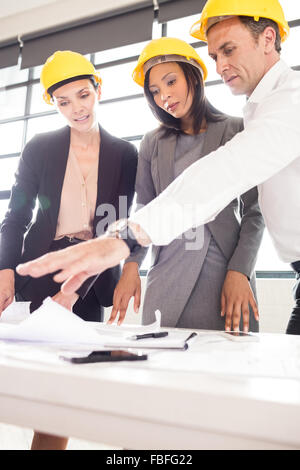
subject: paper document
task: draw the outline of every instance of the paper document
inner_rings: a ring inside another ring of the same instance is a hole
[[[207,335],[207,339],[212,338],[206,344],[202,342],[202,336],[200,332],[197,343],[183,355],[178,352],[174,352],[165,351],[149,358],[148,367],[158,370],[173,371],[181,371],[222,376],[259,377],[287,378],[300,380],[300,342],[289,338],[282,338],[271,335],[263,336],[259,342],[240,343],[227,340],[220,331],[215,333],[215,342],[213,335]]]
[[[158,331],[160,328],[160,312],[156,311],[156,320],[153,324],[145,326],[137,325],[109,325],[101,323],[94,323],[86,322],[76,315],[60,305],[49,297],[43,301],[43,305],[26,319],[17,325],[6,324],[4,323],[0,324],[0,339],[14,341],[22,341],[44,343],[48,343],[80,348],[84,345],[94,349],[103,347],[110,348],[137,348],[141,349],[154,348],[176,348],[180,349],[184,348],[187,333],[183,331],[170,332],[169,336],[162,338],[150,338],[139,340],[131,340],[127,337],[137,334]]]
[[[31,314],[27,319],[16,325],[0,324],[0,338],[3,339],[21,341],[44,342],[69,344],[84,343],[99,343],[99,336],[95,330],[87,325],[87,323],[70,311],[60,305],[50,298],[46,298],[41,307]]]
[[[30,302],[13,302],[3,311],[0,317],[0,322],[3,323],[19,323],[19,322],[24,320],[30,316]]]

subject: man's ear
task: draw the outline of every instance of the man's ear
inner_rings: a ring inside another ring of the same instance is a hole
[[[273,51],[274,47],[275,47],[276,37],[276,33],[275,29],[270,26],[268,26],[264,31],[262,34],[263,34],[264,45],[265,49],[265,53],[267,54]]]

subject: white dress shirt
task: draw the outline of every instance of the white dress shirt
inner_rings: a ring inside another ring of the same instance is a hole
[[[292,262],[300,260],[300,73],[292,70],[281,59],[267,72],[250,97],[244,109],[245,130],[237,135],[224,146],[206,156],[190,166],[162,193],[149,204],[131,216],[131,220],[141,225],[155,245],[166,245],[188,229],[204,224],[215,218],[217,214],[235,198],[254,186],[258,186],[260,206],[269,232],[280,257],[284,262]]]

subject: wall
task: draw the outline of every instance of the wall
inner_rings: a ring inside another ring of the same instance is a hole
[[[257,286],[260,314],[260,331],[270,333],[285,333],[285,331],[292,308],[294,303],[293,298],[292,289],[295,282],[293,279],[257,279]]]
[[[12,9],[0,7],[0,42],[16,36],[34,32],[77,20],[81,18],[85,18],[111,11],[143,2],[143,0],[89,0],[85,2],[81,0],[50,0],[47,2],[43,1],[41,6],[28,9],[20,0],[18,0],[19,4],[18,11],[15,3]],[[33,7],[40,2],[37,0],[31,3]],[[12,14],[8,13],[15,12]]]
[[[260,332],[267,333],[285,333],[286,326],[288,321],[293,304],[292,288],[294,284],[294,279],[257,279],[257,292],[259,304],[260,318]],[[131,323],[140,323],[141,318],[140,314],[135,314],[133,310],[133,301],[131,299],[128,313],[126,317],[126,322]],[[145,276],[142,279],[142,301],[143,303],[145,280]],[[108,320],[111,308],[105,310],[105,319]],[[142,311],[142,304],[139,310]]]

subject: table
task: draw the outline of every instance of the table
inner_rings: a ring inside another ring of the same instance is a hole
[[[157,353],[147,362],[76,365],[61,361],[45,363],[39,361],[37,347],[37,361],[26,360],[26,355],[21,359],[0,353],[0,421],[45,432],[74,437],[132,449],[300,449],[300,337],[270,334],[258,334],[259,342],[236,343],[223,339],[215,342],[216,337],[210,332],[199,331],[199,335],[187,352]],[[279,365],[264,376],[263,367],[273,362]],[[14,350],[20,349],[21,355],[25,345],[15,345]]]

